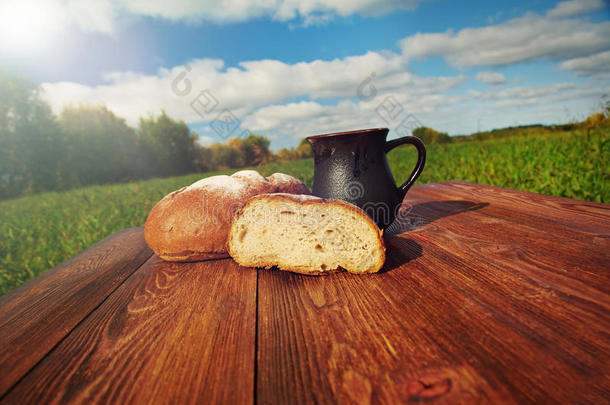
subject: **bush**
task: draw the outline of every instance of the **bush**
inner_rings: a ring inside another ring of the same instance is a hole
[[[278,151],[275,157],[278,161],[288,161],[309,158],[313,156],[313,150],[311,145],[306,139],[302,139],[299,144],[296,148],[283,148]]]
[[[452,141],[451,137],[446,133],[440,132],[428,127],[419,127],[413,130],[413,135],[421,139],[424,143],[428,145],[433,144],[439,144],[448,143]]]

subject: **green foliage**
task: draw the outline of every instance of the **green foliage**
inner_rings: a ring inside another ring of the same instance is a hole
[[[276,156],[279,161],[288,161],[300,159],[308,158],[313,156],[313,150],[311,145],[306,139],[302,139],[299,144],[296,148],[283,148],[279,150]]]
[[[152,116],[140,119],[138,133],[138,141],[142,152],[145,157],[145,161],[141,168],[144,174],[162,176],[184,174],[197,170],[200,156],[197,152],[197,135],[191,132],[188,126],[182,121],[176,121],[171,118],[163,111],[161,115],[157,117]]]
[[[211,158],[211,167],[221,169],[243,167],[244,165],[244,157],[242,151],[241,152],[243,142],[239,139],[229,140],[229,143],[215,143],[210,146]]]
[[[38,88],[26,79],[12,77],[0,70],[0,197],[12,197],[25,192],[54,189],[62,185],[61,171],[62,165],[66,158],[64,151],[65,142],[48,105],[40,99]]]
[[[228,168],[237,168],[247,166],[256,166],[270,162],[273,158],[273,154],[269,148],[270,144],[269,140],[265,137],[260,135],[250,134],[244,139],[238,138],[232,138],[227,140],[226,144],[220,143],[215,143],[204,149],[209,149],[210,161],[209,167],[221,169]]]
[[[562,132],[534,135],[526,137],[518,136],[480,141],[461,142],[442,145],[431,145],[428,149],[426,166],[418,182],[425,183],[452,180],[460,180],[552,195],[606,203],[610,202],[610,128],[606,127],[593,131],[577,130],[566,133]],[[416,154],[413,149],[402,148],[396,152],[392,151],[387,157],[398,183],[403,180],[415,164]]]
[[[148,212],[156,202],[166,194],[199,179],[220,172],[209,173],[150,180],[116,185],[94,186],[59,193],[52,192],[0,202],[0,293],[4,293],[65,260],[94,243],[122,228],[143,225]],[[559,132],[520,137],[454,143],[429,146],[427,165],[417,184],[454,180],[461,180],[548,194],[608,203],[610,199],[610,129],[606,127],[587,131],[583,129],[565,133]],[[280,171],[301,178],[311,189],[313,178],[313,163],[312,158],[290,162],[273,162],[256,168],[265,176]],[[416,153],[411,147],[405,146],[394,150],[387,156],[398,184],[407,177],[416,161]],[[222,173],[233,173],[234,168]]]
[[[413,135],[421,139],[426,145],[447,143],[451,142],[451,137],[446,133],[440,132],[428,127],[419,127],[413,130]]]
[[[522,125],[521,126],[509,127],[478,132],[468,135],[461,135],[451,136],[452,142],[471,141],[481,141],[485,140],[519,136],[527,136],[543,134],[548,134],[560,132],[569,132],[574,130],[580,128],[580,125],[575,123],[569,123],[565,124],[545,126],[540,124]]]
[[[104,106],[81,106],[75,107],[68,107],[63,110],[58,120],[65,142],[64,148],[65,160],[63,165],[65,182],[71,186],[120,181],[137,177],[135,164],[136,160],[137,141],[135,131],[125,123],[125,120],[117,117]]]
[[[242,150],[244,155],[244,161],[246,166],[254,166],[264,164],[269,162],[272,160],[273,156],[269,148],[270,146],[270,141],[265,137],[260,135],[250,134],[244,139]]]

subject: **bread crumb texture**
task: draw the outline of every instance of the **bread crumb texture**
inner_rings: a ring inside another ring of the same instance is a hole
[[[346,202],[335,200],[326,200],[308,195],[296,195],[281,193],[255,195],[234,218],[229,234],[228,249],[233,259],[243,266],[268,268],[276,266],[280,269],[309,274],[320,274],[343,269],[353,273],[370,273],[379,271],[385,262],[385,248],[381,231],[369,217],[359,208]]]

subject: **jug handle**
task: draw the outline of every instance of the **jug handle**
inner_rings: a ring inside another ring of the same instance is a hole
[[[425,165],[426,157],[426,149],[422,140],[414,136],[407,136],[386,142],[385,149],[386,154],[398,146],[405,144],[411,144],[416,147],[418,154],[417,162],[415,167],[408,178],[398,189],[402,200],[410,188],[422,172]]]

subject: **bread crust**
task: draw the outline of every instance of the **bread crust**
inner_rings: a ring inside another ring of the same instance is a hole
[[[229,257],[226,247],[227,237],[234,213],[240,209],[250,197],[263,193],[272,193],[277,191],[294,190],[309,192],[306,186],[296,179],[286,175],[275,176],[272,181],[251,170],[237,172],[230,176],[214,176],[206,178],[168,194],[153,207],[147,218],[145,226],[145,239],[149,247],[165,261],[196,261]]]
[[[299,180],[291,176],[281,173],[275,173],[268,177],[267,176],[267,180],[277,187],[276,193],[284,193],[304,195],[309,195],[311,194],[308,188]]]
[[[254,196],[239,210],[236,212],[227,241],[227,250],[231,256],[235,258],[235,254],[232,253],[231,241],[237,236],[236,219],[251,205],[259,201],[266,201],[268,204],[279,201],[287,201],[296,203],[300,205],[306,205],[310,204],[339,206],[347,209],[359,216],[375,233],[381,250],[380,258],[372,268],[376,270],[367,270],[356,274],[374,273],[380,270],[385,262],[386,256],[386,250],[383,236],[383,232],[367,214],[363,210],[356,206],[341,200],[331,199],[325,199],[309,195],[301,195],[282,193],[268,193]],[[341,267],[334,269],[314,271],[306,269],[300,266],[288,265],[280,267],[261,261],[252,263],[250,267],[257,267],[269,269],[275,267],[281,270],[293,272],[308,275],[324,275],[345,270]]]

